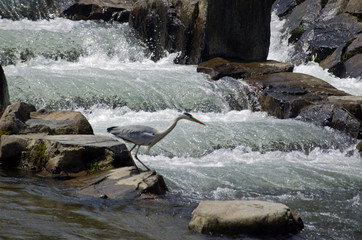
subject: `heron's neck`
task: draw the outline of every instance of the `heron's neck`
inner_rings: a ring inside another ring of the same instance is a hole
[[[180,119],[179,117],[175,119],[169,127],[162,131],[160,131],[159,136],[159,140],[163,139],[163,138],[173,130],[177,124],[177,123],[181,118]]]
[[[156,137],[157,137],[157,140],[153,141],[153,142],[148,148],[148,152],[150,151],[151,147],[161,140],[174,129],[177,124],[177,122],[181,119],[183,118],[181,117],[177,117],[172,123],[169,127],[162,131],[159,131]]]

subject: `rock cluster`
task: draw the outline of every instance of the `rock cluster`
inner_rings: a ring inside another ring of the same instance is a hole
[[[360,0],[331,0],[327,1],[313,0],[304,0],[300,1],[292,0],[278,0],[274,3],[273,8],[277,15],[286,19],[284,27],[289,35],[289,42],[295,43],[295,52],[293,58],[293,62],[297,64],[313,59],[338,77],[362,77],[362,24],[361,20],[362,16],[362,5]]]
[[[198,71],[209,74],[212,79],[216,80],[222,77],[227,76],[238,78],[244,78],[241,80],[249,86],[245,89],[248,99],[258,99],[251,110],[262,110],[273,116],[283,119],[288,118],[295,118],[311,122],[321,126],[327,126],[344,132],[357,139],[362,139],[362,97],[358,96],[353,96],[335,88],[333,86],[322,80],[306,74],[292,73],[293,65],[286,63],[279,63],[274,61],[260,62],[249,62],[249,63],[227,60],[220,58],[216,58],[205,62],[198,65]]]
[[[87,175],[82,180],[84,189],[101,186],[106,189],[103,193],[109,196],[113,193],[114,198],[122,197],[121,192],[131,196],[137,197],[144,193],[163,194],[167,189],[162,177],[152,172],[144,172],[140,174],[131,174],[129,168],[123,167],[132,166],[133,162],[125,145],[110,137],[105,136],[93,135],[92,127],[87,120],[81,113],[74,111],[56,111],[52,112],[42,111],[37,111],[33,105],[22,102],[15,102],[6,108],[0,120],[0,164],[5,167],[15,167],[35,171],[47,176],[58,177],[74,177],[79,175]],[[92,176],[100,172],[111,181],[102,181],[101,185],[94,184]],[[82,191],[88,195],[90,191]],[[129,188],[134,185],[138,187]],[[99,197],[97,193],[94,197]]]
[[[300,217],[294,213],[291,209],[284,204],[253,200],[247,201],[202,201],[192,213],[192,218],[189,224],[189,228],[204,234],[225,234],[230,235],[243,234],[268,235],[286,233],[295,233],[303,229],[304,225]]]

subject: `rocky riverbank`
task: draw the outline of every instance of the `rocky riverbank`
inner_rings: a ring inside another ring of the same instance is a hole
[[[259,106],[252,110],[262,110],[279,118],[296,118],[337,129],[345,132],[355,139],[361,138],[361,99],[338,90],[321,80],[307,75],[291,73],[293,65],[288,63],[280,63],[273,61],[249,62],[253,60],[265,60],[265,45],[258,44],[248,52],[230,51],[230,46],[220,46],[217,41],[225,42],[230,34],[230,29],[225,29],[225,36],[211,40],[207,37],[216,33],[203,25],[193,25],[187,28],[188,33],[193,36],[192,40],[178,37],[184,35],[185,29],[176,27],[184,26],[180,22],[186,8],[180,1],[174,1],[169,5],[155,0],[154,4],[159,4],[161,10],[141,1],[138,6],[131,9],[130,16],[136,18],[133,26],[139,25],[138,32],[152,30],[145,38],[151,50],[156,54],[155,59],[162,57],[162,51],[169,48],[171,52],[179,49],[179,44],[187,42],[189,44],[179,57],[178,62],[192,63],[215,56],[228,57],[240,60],[212,59],[199,65],[200,71],[210,74],[212,79],[228,76],[239,78],[248,85],[248,96],[257,97]],[[124,145],[108,137],[94,135],[90,125],[82,115],[73,111],[36,111],[35,107],[25,103],[17,102],[6,108],[0,122],[1,130],[1,165],[17,167],[39,172],[44,175],[66,178],[74,178],[68,183],[81,186],[80,194],[96,197],[117,199],[128,198],[133,199],[151,194],[163,194],[167,189],[162,178],[153,171],[136,174],[130,166],[131,162],[127,150]],[[282,233],[299,231],[303,226],[300,219],[285,205],[272,206],[270,211],[268,204],[259,202],[245,203],[246,211],[251,212],[262,209],[260,215],[247,220],[237,217],[230,223],[228,217],[233,216],[233,212],[243,212],[245,208],[240,208],[240,202],[222,202],[207,208],[206,213],[212,213],[211,223],[218,222],[210,229],[198,224],[190,223],[190,228],[205,233],[219,234],[260,233]],[[99,13],[109,16],[101,20],[114,20],[114,12],[108,10],[115,6],[100,7],[92,6],[85,16],[77,19],[97,19]],[[212,22],[210,14],[201,19],[203,1],[193,1],[191,15],[187,21],[196,22],[201,21]],[[4,87],[2,105],[6,107],[9,103]],[[235,7],[237,12],[239,5],[234,1],[230,1],[228,6]],[[195,210],[194,218],[201,219],[197,215],[202,210]],[[250,229],[244,229],[250,226],[250,221],[257,223]],[[221,213],[210,211],[220,209],[226,203]],[[213,8],[207,7],[207,14],[211,13]],[[214,11],[218,12],[218,6],[215,2]],[[130,10],[123,8],[119,8],[121,12]],[[203,37],[196,33],[199,28]],[[195,54],[186,55],[189,50]],[[245,34],[254,36],[252,31]],[[266,219],[274,221],[263,221],[259,219]],[[275,214],[279,217],[271,219]],[[160,39],[153,38],[161,35]],[[296,226],[290,227],[291,222]],[[221,16],[226,17],[224,11]],[[197,220],[202,223],[207,221]],[[176,33],[170,35],[170,31]]]

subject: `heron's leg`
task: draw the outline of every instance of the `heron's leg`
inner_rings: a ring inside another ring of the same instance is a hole
[[[133,158],[131,153],[132,151],[137,145],[135,144],[131,149],[130,151],[129,149],[129,155],[137,171],[140,172],[140,171],[135,162]]]
[[[149,171],[151,171],[150,167],[149,169],[141,160],[140,161],[137,155],[140,147],[140,145],[139,145],[136,151],[135,158]]]

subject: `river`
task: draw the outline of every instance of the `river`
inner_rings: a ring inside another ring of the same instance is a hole
[[[361,191],[362,187],[362,160],[354,150],[356,143],[346,135],[329,128],[323,128],[292,119],[280,120],[261,112],[251,112],[243,98],[244,83],[239,79],[224,78],[216,82],[208,81],[207,76],[196,72],[196,66],[186,66],[173,64],[174,53],[157,62],[153,62],[143,44],[134,37],[128,25],[66,20],[61,18],[56,19],[31,21],[26,19],[12,20],[0,19],[0,57],[8,82],[11,101],[24,101],[32,103],[39,109],[43,108],[52,110],[69,109],[81,111],[90,122],[96,134],[108,135],[106,128],[114,125],[145,124],[159,129],[166,128],[177,114],[187,111],[208,125],[203,126],[183,121],[163,140],[153,147],[149,155],[142,149],[139,155],[143,162],[163,175],[170,190],[162,201],[128,202],[89,198],[76,195],[74,189],[55,179],[44,178],[31,173],[0,168],[0,239],[227,239],[227,237],[212,237],[190,232],[187,227],[191,212],[201,200],[210,199],[226,200],[255,199],[284,203],[297,212],[305,222],[305,229],[296,235],[279,237],[274,239],[362,239]],[[314,75],[351,94],[362,95],[362,79],[337,79],[313,63],[296,66],[295,71]],[[273,15],[272,26],[272,41],[269,58],[288,62],[291,49],[280,37],[279,29],[282,23]],[[241,239],[256,239],[241,235]]]

